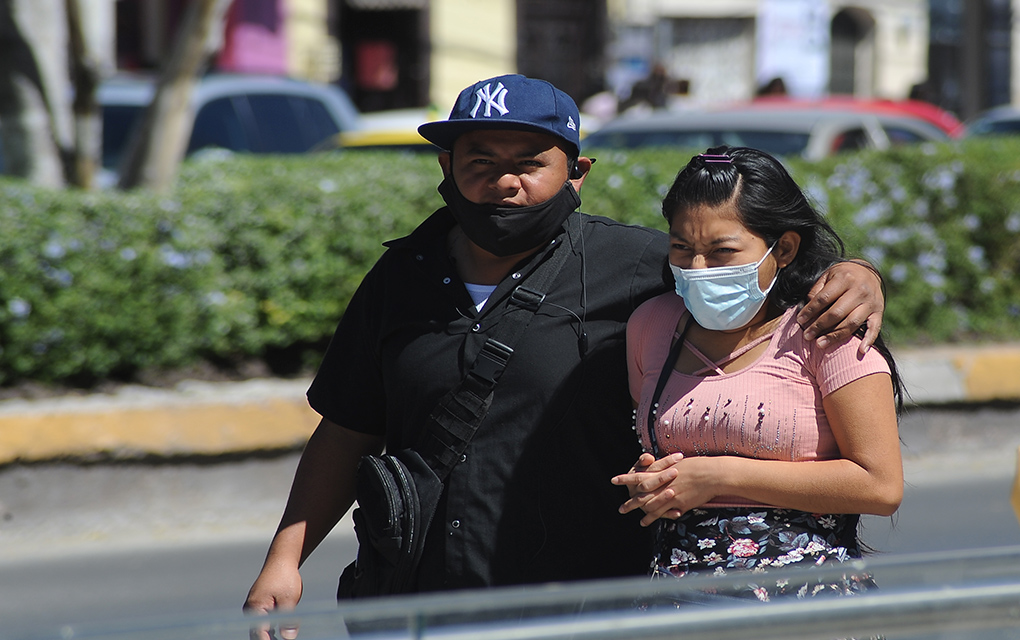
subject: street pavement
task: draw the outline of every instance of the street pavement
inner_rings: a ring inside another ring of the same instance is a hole
[[[139,460],[85,464],[75,461],[7,465],[0,473],[0,564],[35,557],[98,552],[110,548],[152,545],[166,546],[260,540],[267,545],[281,516],[299,453],[294,449],[245,455]],[[900,421],[907,485],[923,486],[954,482],[961,478],[1002,480],[1004,501],[1008,499],[1008,481],[1013,477],[1020,440],[1020,407],[1011,403],[910,408]],[[337,527],[336,536],[354,535],[348,518]]]
[[[245,526],[236,503],[213,521],[205,511],[215,499],[196,506],[199,512],[178,512],[179,516],[195,520],[192,530],[171,537],[165,529],[146,538],[140,526],[134,530],[134,543],[124,533],[64,548],[57,557],[35,554],[20,560],[0,560],[0,639],[37,640],[89,636],[90,627],[164,628],[170,611],[173,625],[206,619],[233,620],[239,616],[239,605],[258,571],[268,544],[269,528],[260,523]],[[986,468],[981,476],[963,466],[938,475],[911,473],[902,506],[894,518],[867,517],[862,525],[862,540],[876,551],[875,562],[904,560],[911,556],[955,558],[968,552],[1017,546],[1020,529],[1006,499],[1011,470],[1004,468],[1005,476]],[[337,533],[324,542],[302,569],[304,591],[301,612],[332,610],[338,575],[356,552],[356,542],[350,535],[349,523],[342,523]],[[883,589],[910,584],[917,575],[889,568],[876,568]],[[272,472],[266,465],[231,462],[235,475],[250,478]],[[206,485],[224,480],[222,472],[195,471]],[[289,468],[296,459],[296,453],[280,467]],[[980,535],[975,535],[974,522],[981,524]]]
[[[306,381],[259,380],[232,384],[190,383],[174,390],[128,388],[107,396],[0,402],[0,444],[15,415],[29,415],[37,425],[56,414],[72,429],[88,425],[94,438],[112,443],[131,427],[145,436],[147,411],[160,429],[175,429],[179,419],[181,433],[202,435],[196,424],[215,430],[201,438],[149,433],[170,444],[164,453],[137,447],[142,440],[136,433],[131,444],[82,455],[69,450],[65,457],[10,462],[0,468],[0,614],[0,638],[30,639],[59,622],[95,623],[157,616],[166,609],[183,613],[235,612],[257,570],[281,515],[303,441],[317,420],[302,402]],[[889,554],[1020,544],[1020,527],[1008,504],[1020,446],[1020,402],[1003,399],[913,404],[901,418],[900,427],[907,485],[904,505],[896,519],[869,518],[865,523],[865,542]],[[349,515],[341,522],[304,570],[307,603],[313,606],[330,602],[339,570],[354,557],[356,545]],[[246,431],[229,409],[253,421],[257,441],[268,442],[266,425],[278,421],[296,436],[258,447],[231,439]],[[216,432],[215,416],[229,424]],[[910,383],[917,389],[924,380],[915,375]],[[1000,374],[1020,381],[1016,372]],[[83,417],[74,428],[76,410]],[[213,442],[226,449],[216,454]],[[105,419],[112,428],[99,430]]]
[[[268,543],[282,513],[300,448],[318,420],[303,398],[309,380],[258,379],[235,383],[185,382],[170,390],[126,386],[113,393],[0,402],[0,564],[38,555],[87,553],[110,546],[207,543],[222,540],[261,540]],[[896,354],[913,401],[900,423],[908,485],[952,482],[955,477],[1011,478],[1016,468],[1020,431],[1020,345],[910,351]],[[336,536],[353,536],[348,520],[337,528]]]

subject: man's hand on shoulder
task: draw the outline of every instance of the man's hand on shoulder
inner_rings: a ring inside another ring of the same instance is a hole
[[[808,301],[798,314],[797,322],[803,327],[807,340],[815,340],[820,347],[846,342],[865,322],[867,326],[860,348],[861,355],[866,353],[877,337],[881,327],[884,309],[884,299],[881,279],[876,270],[863,261],[845,261],[832,266],[820,277],[808,294]]]

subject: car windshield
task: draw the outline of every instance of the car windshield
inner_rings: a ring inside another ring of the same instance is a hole
[[[984,135],[991,134],[1013,134],[1020,133],[1020,118],[1013,120],[985,121],[976,123],[971,129],[971,133]]]
[[[788,156],[800,154],[806,149],[809,139],[809,133],[751,130],[718,130],[676,131],[651,130],[649,131],[603,131],[592,135],[585,142],[586,148],[622,148],[667,147],[699,150],[724,144],[732,146],[744,146],[760,149],[777,156]]]
[[[340,128],[325,106],[318,100],[298,95],[280,95],[251,93],[220,98],[210,101],[196,115],[187,153],[191,153],[207,147],[218,147],[231,150],[264,153],[305,153],[317,143],[339,132]],[[145,106],[131,105],[107,105],[102,108],[103,138],[102,166],[116,171],[132,132],[145,110]]]

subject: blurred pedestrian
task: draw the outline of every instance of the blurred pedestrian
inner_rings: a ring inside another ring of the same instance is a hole
[[[668,107],[672,98],[688,93],[688,81],[673,78],[668,72],[664,64],[657,62],[653,66],[648,76],[638,81],[633,85],[629,96],[621,102],[619,110],[624,111],[638,106],[653,109],[660,109]]]
[[[757,97],[784,97],[788,95],[787,87],[783,78],[778,76],[773,78],[759,88],[757,92]]]

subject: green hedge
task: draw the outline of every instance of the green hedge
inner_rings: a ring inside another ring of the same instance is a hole
[[[397,153],[363,152],[282,158],[263,157],[205,158],[186,163],[177,188],[169,194],[49,191],[7,179],[0,184],[0,384],[9,385],[27,380],[88,385],[107,378],[130,379],[141,372],[187,367],[203,361],[223,365],[255,358],[275,359],[278,367],[313,366],[359,280],[382,251],[382,241],[405,234],[441,203],[435,188],[441,174],[433,156]],[[1015,277],[1020,252],[1020,142],[999,140],[897,149],[893,152],[847,155],[818,164],[791,163],[792,172],[828,214],[854,254],[869,258],[886,275],[889,300],[886,325],[892,345],[958,341],[1015,339],[1020,333],[1020,285]],[[583,191],[585,211],[662,229],[658,201],[691,152],[603,152]]]
[[[955,342],[1014,340],[1020,337],[1020,280],[1016,276],[1020,262],[1020,137],[901,147],[887,152],[864,152],[839,156],[820,163],[789,162],[790,171],[843,238],[851,255],[863,257],[882,270],[887,286],[887,310],[883,329],[892,346]],[[677,171],[690,157],[691,153],[612,153],[599,156],[594,179],[584,187],[585,210],[664,228],[658,205]]]
[[[106,378],[130,379],[142,372],[186,367],[205,360],[221,365],[274,356],[279,367],[313,366],[362,276],[381,253],[381,242],[405,233],[441,202],[434,185],[438,169],[434,158],[365,154],[292,158],[240,157],[189,162],[183,169],[178,188],[164,197],[143,193],[47,191],[9,180],[0,183],[0,385],[30,380],[90,385]]]

